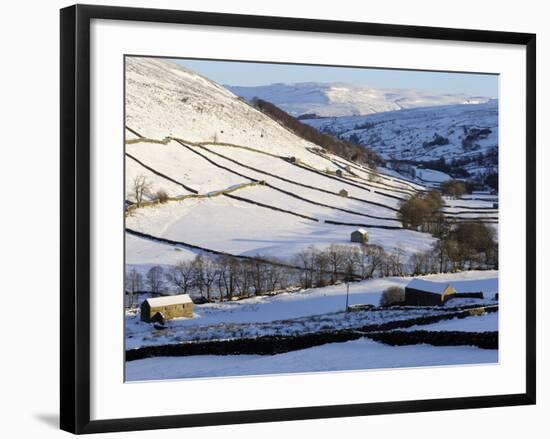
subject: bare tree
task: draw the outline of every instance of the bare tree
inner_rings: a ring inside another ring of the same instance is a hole
[[[202,281],[204,292],[205,290],[207,300],[210,301],[211,297],[212,286],[219,275],[219,271],[217,265],[212,258],[207,257],[203,259],[202,266],[203,275],[202,276]]]
[[[378,245],[370,244],[365,244],[361,246],[361,277],[364,279],[368,279],[373,277],[377,270],[381,269],[386,257],[386,253],[382,247]]]
[[[411,255],[409,259],[409,268],[410,272],[414,277],[421,274],[425,274],[424,267],[425,267],[427,254],[424,252],[416,252]]]
[[[217,261],[219,269],[218,280],[218,287],[220,294],[220,300],[223,300],[224,294],[228,301],[231,300],[238,287],[238,272],[240,263],[238,259],[232,256],[226,255],[221,255]]]
[[[268,287],[266,286],[267,276],[267,272],[271,264],[267,264],[259,260],[256,260],[249,263],[247,268],[250,278],[252,285],[253,290],[255,295],[259,295],[263,294]],[[260,255],[257,255],[257,258],[266,259]]]
[[[134,178],[132,186],[132,194],[137,205],[137,207],[141,207],[145,197],[151,194],[151,189],[152,185],[145,176],[140,174]]]
[[[261,293],[262,287],[262,276],[261,263],[258,261],[243,260],[245,261],[239,261],[239,263],[236,267],[236,291],[240,297],[248,297],[252,288],[257,288],[258,294]]]
[[[301,268],[301,284],[302,288],[311,288],[313,284],[314,273],[316,264],[315,263],[316,259],[317,251],[313,245],[305,249],[296,254],[294,258],[295,264]]]
[[[315,265],[316,277],[317,278],[316,282],[316,286],[321,287],[327,284],[325,277],[328,271],[330,265],[329,256],[327,251],[319,251],[321,252],[316,252],[314,260]]]
[[[165,281],[164,276],[164,269],[160,266],[153,266],[148,270],[147,275],[147,280],[149,288],[152,293],[156,294],[160,293],[164,286]]]
[[[334,284],[338,279],[338,273],[343,271],[343,265],[346,259],[346,246],[331,244],[327,250],[327,255],[328,263],[330,267],[331,277],[331,284]]]
[[[169,278],[173,285],[177,287],[182,294],[186,294],[192,285],[193,281],[193,272],[194,268],[192,262],[188,261],[181,261],[170,271]]]
[[[345,281],[348,282],[352,281],[356,276],[356,274],[360,265],[360,254],[359,249],[355,246],[351,247],[347,245],[344,252],[344,259],[342,267],[345,274]]]
[[[198,289],[201,296],[204,297],[205,281],[204,283],[205,273],[205,262],[207,258],[201,255],[197,255],[192,263],[192,275],[193,279],[192,284]]]
[[[289,282],[289,275],[287,274],[288,270],[284,267],[272,264],[271,264],[266,267],[265,279],[266,285],[266,291],[273,292],[279,288],[283,289],[286,288]]]
[[[383,263],[384,276],[403,276],[403,259],[404,253],[401,248],[395,248],[393,252],[385,256]]]
[[[143,290],[143,278],[142,274],[138,272],[134,267],[128,272],[126,274],[126,289],[128,293],[128,306],[131,308],[134,304],[134,295],[139,292]]]

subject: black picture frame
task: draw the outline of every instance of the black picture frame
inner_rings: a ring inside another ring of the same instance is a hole
[[[535,34],[321,20],[136,8],[76,5],[61,10],[60,30],[61,140],[61,272],[60,427],[65,430],[76,434],[137,430],[312,419],[316,418],[356,416],[536,404],[536,314],[536,204],[536,150],[536,38]],[[526,293],[526,392],[515,394],[390,402],[307,407],[216,413],[188,414],[120,419],[90,420],[90,409],[90,156],[90,22],[94,19],[170,23],[347,34],[509,44],[526,46],[526,132],[527,162]]]

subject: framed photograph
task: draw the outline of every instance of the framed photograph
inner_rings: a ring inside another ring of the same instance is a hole
[[[73,434],[535,404],[535,39],[533,34],[164,10],[77,5],[61,10],[61,426]]]

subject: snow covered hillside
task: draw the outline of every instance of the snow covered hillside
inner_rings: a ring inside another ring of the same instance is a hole
[[[437,94],[405,89],[380,89],[341,83],[327,83],[305,82],[307,83],[285,84],[280,83],[263,86],[225,86],[237,95],[249,100],[256,97],[270,102],[296,117],[304,115],[314,115],[320,117],[330,117],[362,115],[412,108],[457,104],[476,104],[488,102],[489,98],[478,96],[469,96],[462,94]]]
[[[365,116],[324,118],[302,120],[306,123],[324,132],[370,147],[387,160],[423,162],[445,159],[446,163],[462,168],[472,175],[484,172],[496,172],[498,165],[498,102],[494,100],[486,103],[474,105],[454,105],[393,111]],[[417,175],[423,181],[436,181],[442,178],[426,174],[423,178]]]
[[[394,170],[376,169],[332,153],[300,136],[219,84],[166,60],[132,57],[126,59],[125,217],[126,237],[125,308],[126,378],[131,380],[214,376],[497,362],[498,322],[498,271],[493,270],[496,241],[491,229],[498,225],[498,205],[494,196],[447,199],[443,201],[420,179],[404,178]],[[407,302],[402,289],[414,275],[429,274],[425,278],[453,283],[458,292],[481,292],[482,296],[453,298],[439,306],[414,306]],[[458,134],[462,118],[444,106],[439,119],[432,108],[400,111],[395,114],[418,114],[412,121],[404,117],[400,124],[440,132],[454,141],[459,138],[444,130],[452,121]],[[189,294],[194,302],[193,314],[167,314],[163,308],[151,316],[141,315],[140,306],[148,298],[173,294]],[[486,149],[497,140],[491,114],[476,119],[480,125],[472,143]],[[418,225],[398,216],[404,201],[411,200],[434,211]],[[331,123],[330,130],[341,126],[345,137],[355,118],[310,119],[309,123]],[[466,230],[452,246],[442,246],[444,234],[434,232],[434,225],[449,227],[447,231]],[[415,339],[418,346],[388,346],[381,333],[408,341]],[[463,236],[487,237],[481,250],[467,245]],[[426,170],[425,180],[445,180],[445,174]],[[441,340],[460,332],[460,339],[442,347]],[[418,327],[429,326],[429,334],[420,339]],[[391,125],[385,118],[379,125],[389,132]],[[461,108],[490,108],[491,103]],[[413,106],[411,95],[400,104]]]
[[[145,199],[154,200],[162,193],[171,199],[168,203],[157,203],[133,210],[126,218],[126,226],[132,233],[127,235],[127,264],[144,270],[153,265],[168,266],[211,250],[245,256],[263,255],[287,260],[300,251],[312,245],[322,249],[332,244],[359,245],[350,242],[350,233],[360,226],[369,231],[369,243],[378,244],[388,251],[399,250],[406,258],[413,253],[427,251],[435,240],[431,235],[402,228],[396,214],[400,202],[425,187],[397,177],[389,176],[330,154],[299,137],[214,82],[168,61],[148,58],[126,58],[126,197],[129,205],[136,202],[135,185],[138,178],[146,181]],[[487,210],[468,210],[467,202],[458,200],[459,208],[446,210],[454,218],[496,218],[490,202],[480,204]]]
[[[222,86],[206,78],[168,61],[159,59],[128,57],[126,61],[126,125],[144,137],[158,139],[174,137],[197,142],[229,143],[253,147],[259,150],[307,159],[321,165],[325,162],[308,153],[306,148],[314,146],[291,133],[274,121],[240,100],[233,94]],[[127,131],[127,140],[134,136],[131,132]],[[165,158],[164,162],[168,162],[171,158]]]

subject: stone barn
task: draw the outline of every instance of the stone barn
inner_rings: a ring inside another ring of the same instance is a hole
[[[343,174],[342,170],[338,169],[338,171],[337,169],[335,173],[338,177],[342,177],[343,175]]]
[[[413,306],[432,306],[443,305],[446,301],[455,297],[456,293],[456,289],[451,284],[435,282],[419,279],[413,279],[405,288],[405,304]]]
[[[346,189],[342,189],[339,191],[339,195],[343,197],[348,197],[349,195],[348,191],[344,190]]]
[[[193,304],[192,300],[188,294],[180,294],[146,299],[141,305],[141,320],[146,322],[163,321],[181,317],[193,317]]]
[[[355,242],[363,244],[366,244],[368,241],[368,233],[366,230],[362,229],[357,229],[351,233],[351,242]]]

